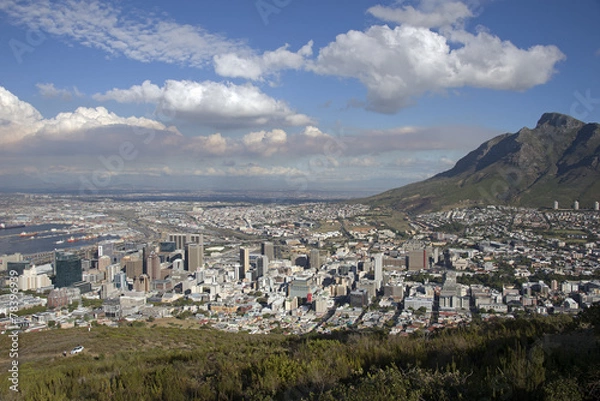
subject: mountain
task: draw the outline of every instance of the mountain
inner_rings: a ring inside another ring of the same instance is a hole
[[[536,207],[551,207],[556,199],[562,209],[570,207],[576,199],[583,208],[592,208],[595,201],[600,201],[600,123],[585,123],[569,116],[557,113],[544,113],[534,129],[524,128],[513,134],[502,134],[484,143],[461,159],[449,170],[436,175],[426,180],[396,188],[362,201],[377,206],[384,206],[415,213],[445,209],[458,206],[489,205],[506,205]]]

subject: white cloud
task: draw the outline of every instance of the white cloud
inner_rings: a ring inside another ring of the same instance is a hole
[[[35,85],[37,86],[39,92],[42,97],[47,98],[54,99],[52,98],[60,99],[65,101],[69,101],[76,97],[82,97],[83,95],[75,86],[71,89],[60,89],[55,87],[53,83],[39,83]]]
[[[273,51],[269,51],[265,52],[261,55],[251,54],[229,53],[214,56],[214,60],[215,72],[221,76],[235,78],[244,78],[252,80],[261,80],[265,76],[271,75],[283,69],[293,69],[297,70],[303,68],[306,62],[306,58],[312,56],[312,51],[313,41],[311,40],[296,53],[289,51],[289,45],[287,44]]]
[[[52,2],[48,0],[30,1],[21,1],[5,0],[0,2],[0,9],[9,15],[12,23],[25,26],[74,41],[84,46],[100,49],[112,55],[123,55],[131,59],[143,62],[158,61],[200,67],[209,63],[215,54],[228,53],[245,47],[242,43],[210,33],[200,27],[165,20],[139,9],[125,14],[121,8],[107,2],[67,0]]]
[[[33,127],[43,120],[43,116],[32,106],[28,103],[22,101],[10,92],[4,88],[0,86],[0,144],[4,144],[19,141],[24,137],[32,133]]]
[[[257,87],[251,84],[239,85],[209,81],[200,82],[167,80],[162,88],[148,81],[127,89],[114,89],[103,94],[95,94],[94,99],[102,101],[113,100],[123,103],[149,103],[156,104],[159,111],[167,113],[174,118],[202,123],[219,128],[226,127],[248,127],[273,125],[294,126],[310,124],[312,120],[306,115],[293,112],[286,103],[268,96]]]
[[[130,131],[134,128],[142,130],[167,131],[174,135],[180,135],[175,128],[166,126],[159,122],[147,118],[129,117],[121,117],[102,107],[92,108],[79,107],[74,112],[60,113],[54,118],[46,119],[30,104],[22,101],[13,94],[4,88],[0,86],[0,143],[17,145],[20,141],[29,148],[35,147],[38,142],[43,140],[64,141],[71,141],[75,139],[84,140],[90,132],[101,128],[120,127],[130,127]]]
[[[287,133],[280,129],[276,129],[268,132],[264,131],[252,132],[246,135],[242,138],[242,142],[247,150],[267,157],[280,152],[284,151],[287,143]]]
[[[218,133],[207,136],[198,136],[189,139],[189,143],[184,145],[183,150],[188,151],[195,155],[206,156],[216,156],[229,155],[233,153],[234,144],[229,141],[219,133]]]
[[[402,6],[397,8],[378,5],[368,9],[367,12],[376,17],[384,21],[410,25],[416,27],[433,28],[437,28],[458,23],[474,16],[472,12],[467,5],[462,2],[456,1],[434,0],[422,0],[417,8],[410,5]]]
[[[74,112],[60,113],[54,118],[41,121],[36,125],[36,135],[59,137],[66,137],[74,134],[78,136],[80,132],[93,130],[99,128],[118,125],[145,128],[156,130],[167,130],[167,127],[162,123],[142,117],[121,117],[103,107],[91,108],[79,107]],[[176,132],[174,128],[171,129]]]
[[[525,90],[548,81],[555,72],[555,64],[566,57],[556,46],[534,46],[528,49],[521,49],[512,44],[482,30],[476,34],[460,30],[446,30],[444,34],[425,28],[405,24],[392,28],[385,26],[373,26],[363,32],[353,30],[337,36],[336,40],[320,50],[317,60],[308,68],[319,74],[359,79],[367,87],[367,109],[383,113],[393,113],[414,103],[416,98],[426,93],[467,86],[505,90]]]

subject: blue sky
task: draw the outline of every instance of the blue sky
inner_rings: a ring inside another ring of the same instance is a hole
[[[143,1],[0,1],[0,185],[5,188],[72,188],[88,193],[111,188],[140,189],[278,189],[288,191],[336,190],[377,192],[423,179],[450,168],[460,157],[497,134],[534,126],[543,112],[558,111],[586,121],[600,121],[600,34],[596,28],[600,10],[600,1],[532,0],[397,1],[235,0],[183,2]]]

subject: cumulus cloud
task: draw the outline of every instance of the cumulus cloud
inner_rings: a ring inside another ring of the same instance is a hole
[[[286,103],[268,96],[257,87],[251,84],[239,85],[209,81],[202,82],[167,80],[162,87],[147,81],[127,89],[114,89],[102,94],[95,94],[93,98],[100,101],[113,100],[123,103],[149,103],[156,104],[159,111],[167,113],[175,118],[212,125],[217,128],[266,126],[270,125],[293,126],[310,124],[312,121],[308,116],[293,112]]]
[[[300,69],[306,64],[306,58],[312,56],[312,51],[313,41],[311,40],[296,53],[289,51],[289,45],[287,44],[273,51],[266,51],[261,55],[253,54],[227,53],[214,56],[214,60],[215,72],[221,76],[235,78],[244,78],[252,80],[260,80],[264,77],[272,74],[284,69]]]
[[[46,119],[30,104],[19,99],[13,94],[4,88],[0,86],[0,144],[5,145],[4,150],[8,151],[13,150],[17,147],[38,148],[45,148],[40,144],[44,141],[67,142],[90,139],[90,134],[104,128],[110,128],[115,132],[126,127],[129,132],[144,134],[148,132],[163,131],[176,136],[182,136],[174,127],[167,127],[162,123],[143,117],[122,117],[102,107],[92,108],[79,107],[73,112],[60,113],[53,118]],[[106,138],[97,138],[101,141]],[[14,147],[6,146],[10,144]]]
[[[250,151],[267,157],[280,152],[284,151],[287,143],[287,133],[280,129],[276,129],[268,132],[264,131],[252,132],[244,136],[242,139],[244,146]]]
[[[524,90],[548,82],[555,72],[555,65],[566,57],[555,45],[539,45],[524,49],[519,48],[509,41],[503,40],[481,28],[474,34],[466,31],[456,24],[437,31],[429,29],[459,22],[472,15],[467,6],[459,2],[426,1],[421,3],[422,9],[406,6],[395,9],[379,6],[369,9],[370,14],[401,24],[394,27],[375,25],[364,31],[353,30],[337,36],[335,41],[320,49],[317,59],[306,67],[319,74],[358,79],[367,89],[367,100],[357,104],[370,110],[391,114],[411,105],[423,94],[468,86],[501,90]]]
[[[9,91],[0,86],[0,144],[5,144],[21,140],[24,137],[32,133],[36,124],[43,120],[42,115],[32,106],[28,103],[22,101]]]
[[[379,5],[374,6],[368,9],[367,12],[377,18],[384,21],[400,24],[406,24],[417,27],[432,28],[437,28],[458,23],[474,16],[472,12],[467,5],[462,2],[455,1],[435,0],[422,0],[418,7],[407,5],[395,8]]]
[[[53,83],[39,83],[35,85],[38,89],[40,95],[45,98],[54,99],[60,99],[65,101],[69,101],[76,97],[82,97],[83,95],[75,86],[71,89],[64,89],[56,88]]]
[[[88,47],[100,49],[111,55],[122,55],[131,59],[143,62],[155,61],[200,67],[209,63],[215,54],[228,53],[245,47],[242,43],[211,33],[200,27],[166,20],[138,9],[133,13],[126,13],[120,8],[108,2],[68,0],[54,2],[49,0],[31,1],[9,1],[0,1],[0,9],[9,15],[12,23],[61,37]]]
[[[524,90],[548,81],[554,73],[554,65],[565,57],[556,46],[534,46],[527,50],[519,49],[511,43],[485,32],[474,35],[464,31],[452,33],[452,39],[464,45],[456,49],[451,49],[447,38],[428,29],[406,26],[392,28],[385,26],[373,26],[365,32],[353,31],[338,36],[335,41],[322,49],[312,69],[319,74],[358,78],[368,89],[368,109],[384,113],[393,113],[413,103],[417,97],[425,93],[466,86],[511,90]]]

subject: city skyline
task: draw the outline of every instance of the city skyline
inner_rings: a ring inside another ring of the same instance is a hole
[[[556,0],[543,3],[507,1],[355,1],[341,7],[334,2],[260,0],[187,4],[59,1],[55,2],[0,1],[0,26],[5,42],[0,51],[4,66],[0,87],[0,185],[5,189],[67,189],[90,193],[113,189],[138,190],[156,188],[175,190],[212,189],[275,189],[305,192],[326,190],[378,192],[430,177],[449,168],[470,150],[496,135],[534,125],[543,112],[560,112],[588,122],[600,121],[600,46],[594,24],[600,5],[591,0],[572,3]]]

